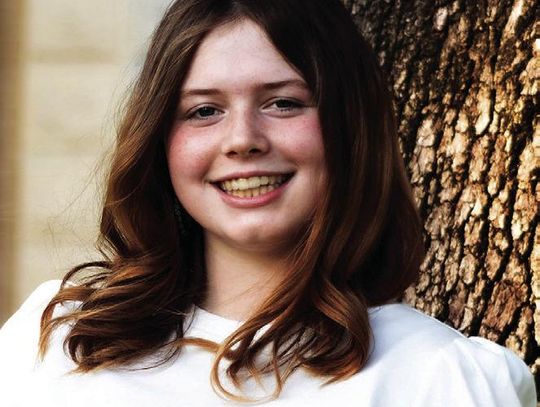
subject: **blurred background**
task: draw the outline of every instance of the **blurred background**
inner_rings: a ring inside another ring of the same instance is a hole
[[[0,326],[41,282],[63,276],[68,269],[80,262],[96,258],[94,243],[96,239],[104,160],[114,141],[115,112],[141,65],[150,35],[170,0],[0,0]]]

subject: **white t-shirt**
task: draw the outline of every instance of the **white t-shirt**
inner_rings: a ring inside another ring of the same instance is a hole
[[[374,337],[374,346],[368,363],[359,373],[345,381],[321,387],[322,380],[299,369],[287,380],[279,398],[267,403],[271,406],[309,407],[320,406],[394,407],[403,406],[497,406],[504,407],[521,406],[536,407],[536,395],[532,377],[526,365],[512,351],[479,337],[467,338],[452,328],[404,304],[391,304],[369,309],[369,317]],[[237,405],[232,402],[222,400],[212,390],[209,377],[214,355],[195,346],[187,346],[176,359],[160,367],[144,370],[116,370],[108,369],[86,374],[69,374],[76,365],[63,351],[62,340],[66,329],[59,329],[53,337],[50,349],[43,362],[37,362],[36,357],[40,316],[45,306],[59,288],[59,281],[50,281],[38,287],[0,331],[0,407],[24,406],[57,407],[69,406],[116,407],[181,407]],[[221,341],[242,324],[195,308],[192,317],[192,322],[185,335]],[[251,382],[246,389],[260,395],[261,388],[250,388]]]

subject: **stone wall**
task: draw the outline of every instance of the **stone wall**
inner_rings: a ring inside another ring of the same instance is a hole
[[[72,266],[82,261],[95,258],[94,242],[96,238],[103,160],[113,141],[116,109],[130,82],[138,71],[152,30],[170,0],[26,0],[17,10],[4,7],[0,10],[5,20],[16,18],[18,30],[11,30],[12,42],[18,45],[1,63],[7,64],[18,59],[17,83],[11,86],[17,114],[11,128],[0,135],[2,139],[16,138],[16,142],[0,144],[4,154],[14,158],[11,172],[0,164],[0,170],[9,177],[0,187],[0,216],[5,220],[0,225],[0,234],[6,247],[0,271],[0,295],[6,299],[0,306],[0,323],[13,312],[35,287],[45,280],[61,277]]]

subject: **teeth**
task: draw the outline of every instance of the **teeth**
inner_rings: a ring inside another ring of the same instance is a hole
[[[221,189],[233,196],[243,198],[250,198],[259,196],[267,193],[279,187],[285,180],[285,176],[281,175],[277,176],[270,176],[242,178],[220,182]]]
[[[260,183],[260,178],[256,177],[251,177],[253,178],[249,178],[248,182],[249,188],[257,188],[259,187],[261,182]]]
[[[221,190],[228,192],[255,190],[260,188],[260,193],[268,192],[262,188],[268,187],[266,188],[272,187],[273,188],[268,190],[274,189],[278,186],[283,183],[285,179],[285,175],[279,175],[275,176],[267,176],[244,178],[240,178],[231,180],[227,180],[220,183]],[[253,195],[253,191],[249,192]]]
[[[248,182],[245,178],[241,178],[239,179],[238,179],[237,183],[240,190],[244,190],[249,188],[249,186]]]

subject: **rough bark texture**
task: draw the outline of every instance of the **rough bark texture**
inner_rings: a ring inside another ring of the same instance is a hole
[[[511,348],[528,364],[536,377],[538,387],[540,328],[540,235],[538,229],[538,166],[540,158],[540,127],[538,86],[540,77],[539,0],[482,0],[478,1],[390,0],[343,0],[366,38],[372,43],[389,78],[395,97],[402,148],[415,194],[425,225],[427,254],[419,282],[404,295],[407,302],[470,335],[479,335]]]

